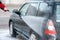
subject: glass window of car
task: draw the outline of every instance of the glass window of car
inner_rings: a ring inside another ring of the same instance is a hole
[[[48,17],[51,12],[52,8],[51,6],[48,6],[48,3],[43,2],[41,3],[40,4],[38,14],[38,16],[46,17],[44,16]]]
[[[60,20],[60,5],[57,5],[56,12],[56,20]]]
[[[27,12],[27,16],[36,16],[37,14],[39,4],[37,3],[31,3],[29,7],[29,10]]]
[[[29,6],[29,4],[25,4],[21,9],[20,11],[21,15],[21,16],[25,16],[28,8]]]
[[[34,8],[38,9],[39,3],[31,3],[31,6],[36,7]]]

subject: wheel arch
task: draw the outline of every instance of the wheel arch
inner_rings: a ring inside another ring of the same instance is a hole
[[[41,39],[42,40],[42,37],[35,32],[35,31],[31,29],[30,31],[30,35],[33,34],[36,36],[38,40]]]

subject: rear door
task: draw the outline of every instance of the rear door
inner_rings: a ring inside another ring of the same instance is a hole
[[[31,21],[33,20],[30,20],[31,15],[32,16],[36,16],[38,9],[38,3],[28,3],[30,4],[25,16],[21,15],[23,16],[21,16],[23,20],[28,26],[24,26],[24,30],[26,35],[29,36],[31,28],[30,27],[26,22],[27,21],[30,21],[32,23]],[[26,21],[24,21],[25,19]],[[30,17],[29,18],[29,16],[30,16]],[[26,19],[27,19],[28,20],[26,20]],[[30,22],[28,22],[28,23],[29,23]]]

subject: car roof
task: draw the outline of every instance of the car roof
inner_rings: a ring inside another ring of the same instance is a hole
[[[39,2],[37,3],[42,2],[56,2],[53,0],[48,1],[50,0],[44,0],[46,1],[42,0],[38,1],[39,0],[35,1],[28,1],[29,3],[34,2]]]

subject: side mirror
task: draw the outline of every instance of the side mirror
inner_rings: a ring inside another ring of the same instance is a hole
[[[14,9],[13,12],[14,13],[18,14],[19,16],[20,14],[20,12],[16,9]]]

